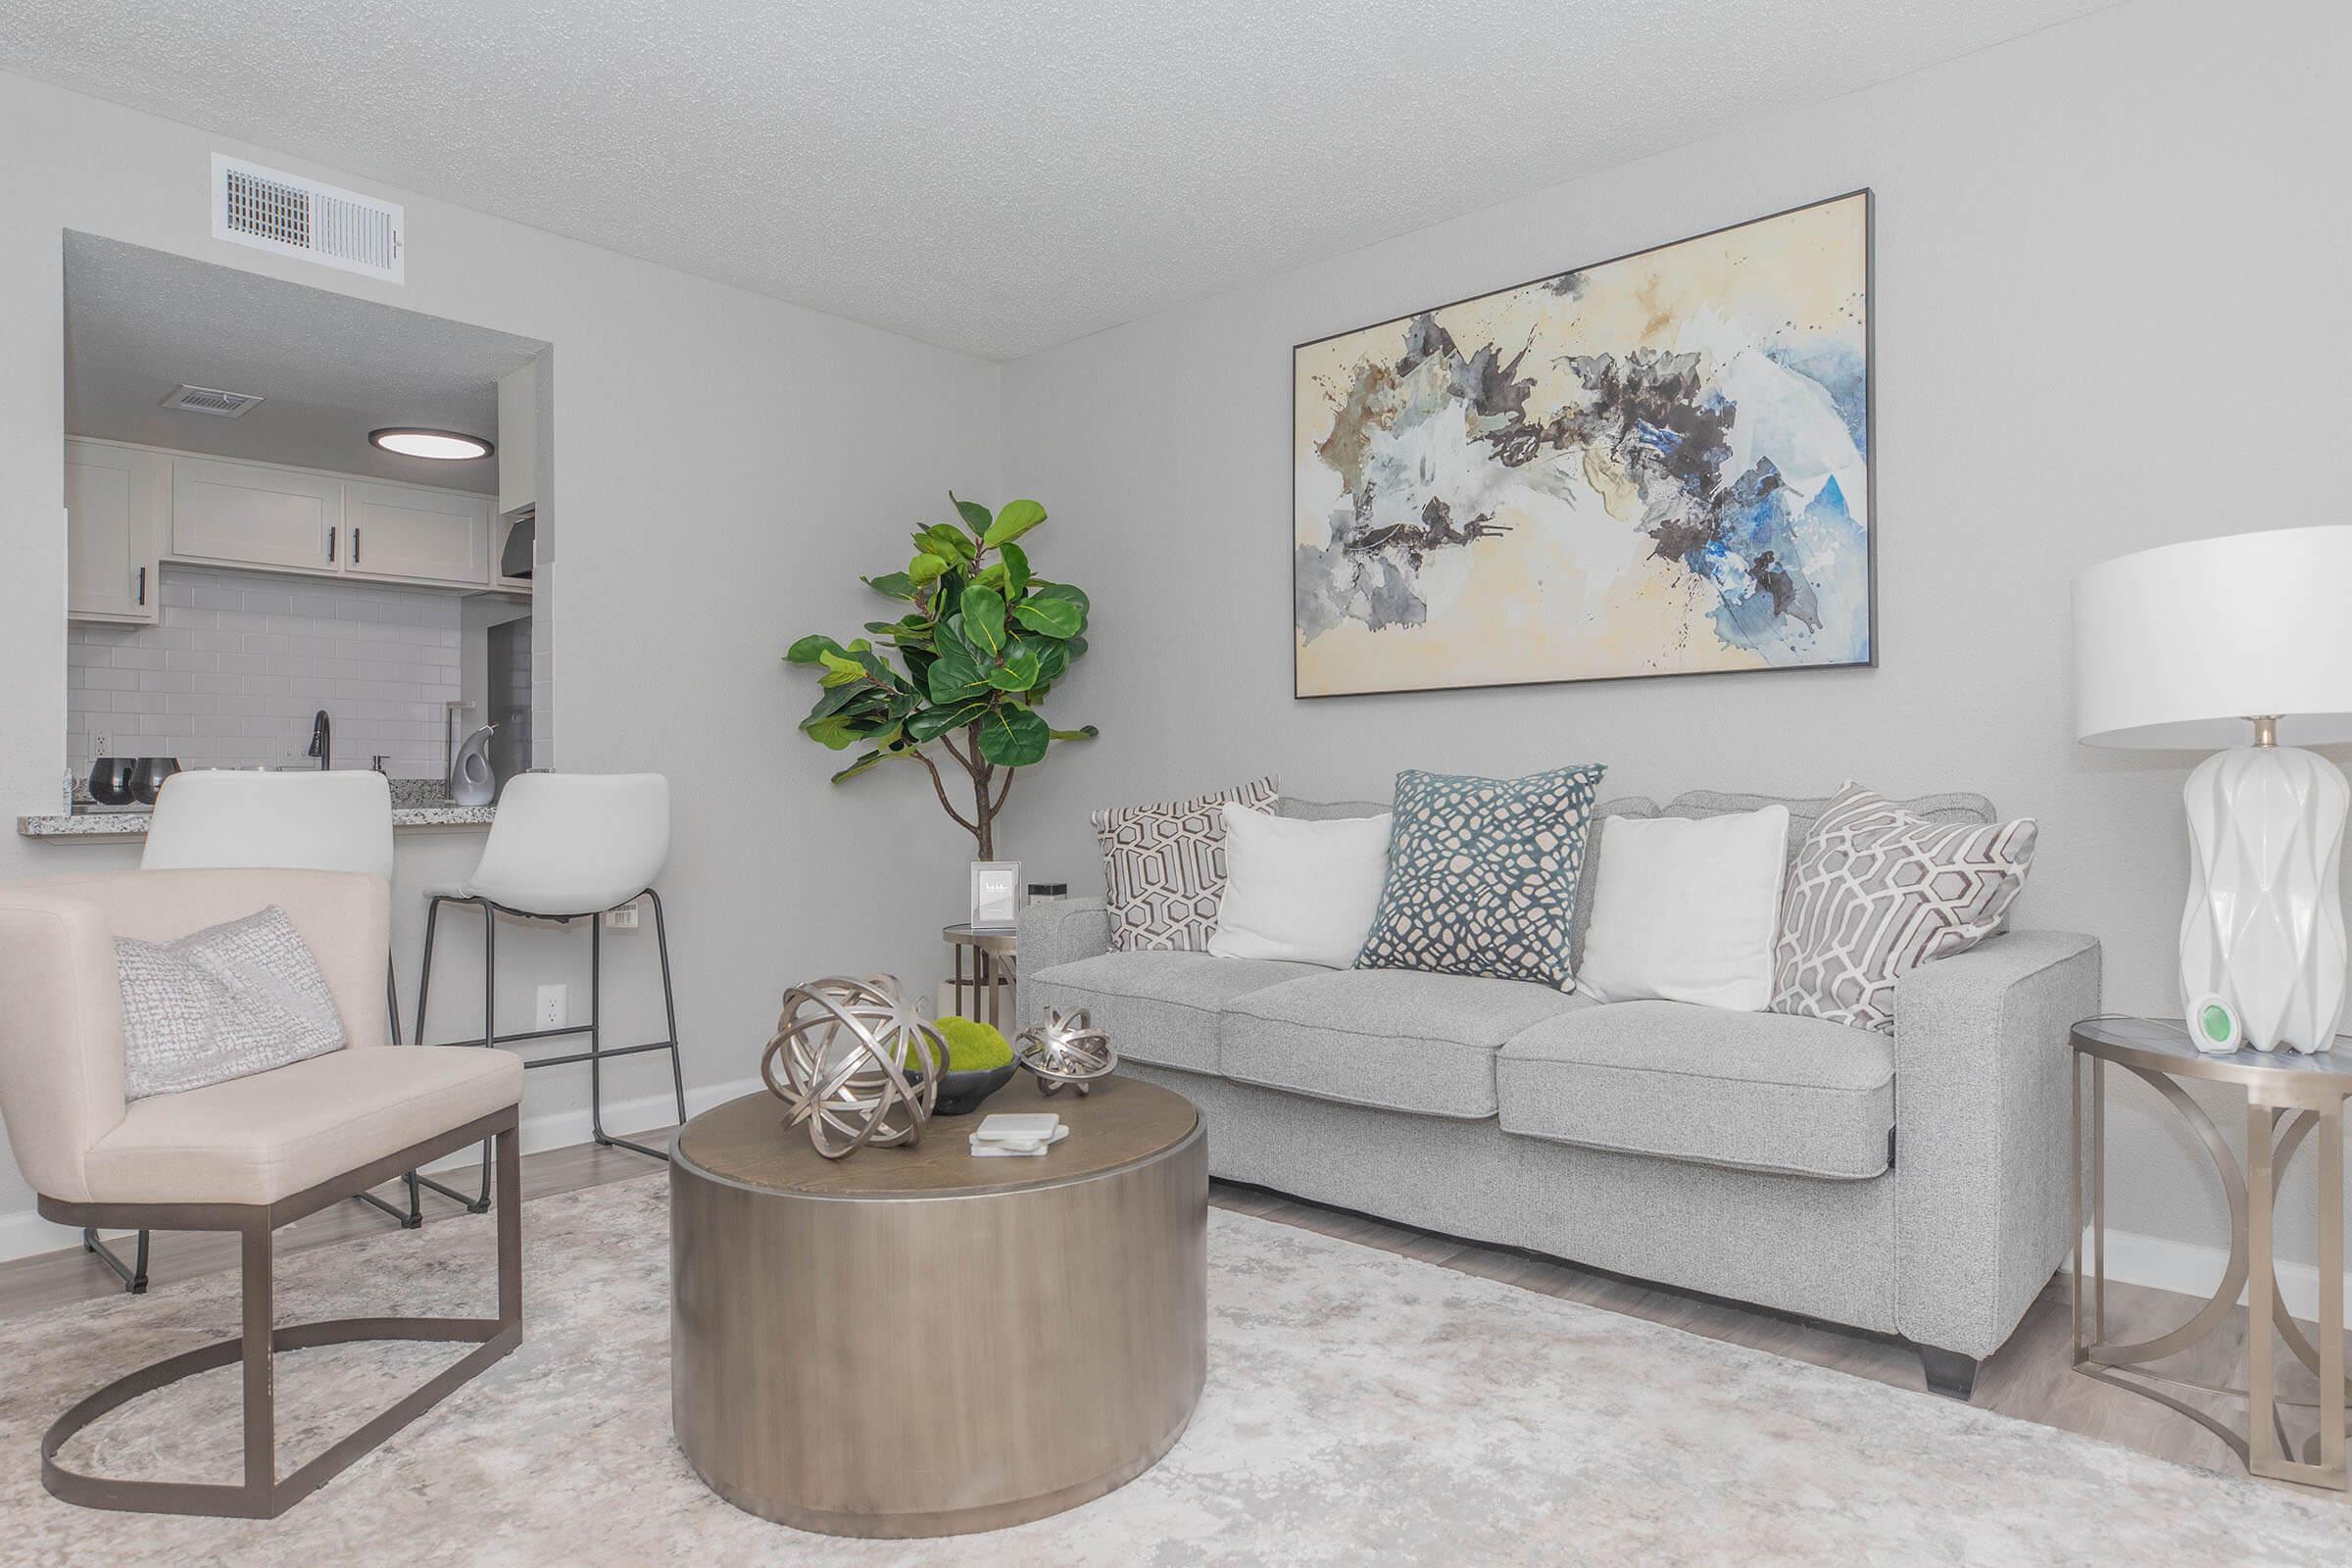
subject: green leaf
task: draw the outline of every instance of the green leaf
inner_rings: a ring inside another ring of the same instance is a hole
[[[960,602],[961,623],[960,634],[976,651],[992,657],[1001,652],[1005,643],[1005,601],[993,589],[975,584],[964,589]]]
[[[865,737],[862,726],[845,715],[835,714],[804,721],[801,727],[811,739],[835,751],[843,750]]]
[[[1036,645],[1039,653],[1040,668],[1036,685],[1041,696],[1044,687],[1058,679],[1067,671],[1068,656],[1066,644],[1055,640],[1048,639]]]
[[[1097,726],[1090,723],[1074,730],[1050,730],[1050,735],[1053,740],[1065,742],[1098,738],[1100,732]]]
[[[1043,506],[1033,500],[1023,500],[1008,502],[997,515],[993,524],[986,527],[982,540],[984,548],[995,548],[1017,538],[1046,520],[1047,513]]]
[[[866,771],[887,758],[890,754],[879,750],[866,752],[851,765],[833,774],[830,782],[838,784]]]
[[[990,689],[980,667],[960,651],[944,651],[926,671],[926,689],[932,703],[946,706],[958,705],[985,696]]]
[[[951,499],[960,516],[976,538],[980,538],[988,534],[992,527],[992,514],[987,508],[976,503],[957,499],[951,490]]]
[[[1032,579],[1030,564],[1025,554],[1017,545],[1006,543],[1001,547],[1001,564],[1004,570],[1004,590],[1008,602],[1018,600],[1027,590]]]
[[[1065,599],[1041,597],[1034,594],[1013,607],[1012,613],[1016,621],[1026,629],[1051,638],[1065,639],[1076,636],[1085,626],[1086,612],[1083,608]]]
[[[994,709],[981,719],[980,752],[989,762],[1005,767],[1025,766],[1041,760],[1047,751],[1051,733],[1045,719],[1026,708],[1007,704]]]
[[[801,638],[792,644],[784,657],[787,662],[798,664],[817,664],[824,654],[840,655],[844,652],[839,643],[827,636],[812,634]]]
[[[902,684],[901,677],[861,639],[850,652],[850,657],[874,681],[886,687],[896,687]]]
[[[918,744],[928,743],[941,735],[962,727],[977,720],[986,710],[986,702],[973,702],[952,706],[934,707],[916,714],[908,720],[906,727],[908,738]]]
[[[932,524],[912,536],[918,549],[941,558],[954,566],[967,566],[974,562],[977,553],[973,538],[951,524]]]
[[[1039,582],[1034,585],[1032,599],[1062,600],[1075,604],[1083,612],[1091,610],[1091,603],[1085,593],[1073,585],[1054,582]]]
[[[867,669],[854,658],[831,652],[820,652],[819,659],[826,672],[820,680],[824,687],[835,687],[867,679]]]
[[[922,551],[913,557],[906,575],[912,586],[918,587],[937,579],[948,570],[948,563],[938,555]]]
[[[1040,657],[1036,647],[1027,641],[1015,639],[1007,648],[1002,662],[988,672],[989,683],[998,689],[1010,692],[1025,692],[1037,683],[1040,672]]]
[[[1087,652],[1089,642],[1082,636],[1075,636],[1064,640],[1063,646],[1070,661],[1074,662]]]
[[[912,600],[915,596],[916,583],[909,572],[892,572],[861,579],[874,591],[894,599]]]
[[[807,717],[809,721],[844,711],[859,702],[871,702],[876,694],[863,685],[846,684],[825,687]]]

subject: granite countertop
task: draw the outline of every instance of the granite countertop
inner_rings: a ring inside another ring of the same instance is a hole
[[[92,808],[85,789],[76,787],[76,810],[72,813],[27,814],[17,818],[17,831],[24,837],[97,841],[119,841],[143,838],[152,818],[148,809]],[[495,806],[464,807],[453,804],[440,780],[391,779],[392,818],[395,830],[461,829],[486,827],[495,820]]]

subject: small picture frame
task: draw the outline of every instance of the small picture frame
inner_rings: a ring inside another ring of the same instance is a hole
[[[1020,861],[972,861],[970,872],[969,924],[977,930],[1010,930],[1017,926],[1020,901]]]

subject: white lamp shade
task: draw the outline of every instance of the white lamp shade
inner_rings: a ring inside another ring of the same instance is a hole
[[[2212,750],[2246,744],[2252,737],[2248,717],[2280,714],[2278,737],[2282,746],[2352,742],[2352,526],[2316,526],[2234,535],[2152,549],[2092,566],[2074,580],[2077,734],[2085,743],[2113,747]]]

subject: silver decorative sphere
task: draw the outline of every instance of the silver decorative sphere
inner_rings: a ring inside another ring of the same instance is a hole
[[[1088,1095],[1093,1081],[1108,1075],[1117,1065],[1118,1058],[1103,1030],[1092,1026],[1084,1008],[1064,1014],[1049,1005],[1039,1023],[1019,1034],[1015,1061],[1036,1076],[1041,1094],[1051,1096],[1065,1084],[1074,1085],[1081,1096]]]
[[[829,976],[786,991],[776,1030],[762,1056],[760,1069],[766,1086],[788,1108],[787,1127],[806,1123],[816,1152],[835,1160],[865,1148],[915,1144],[930,1116],[949,1052],[943,1035],[903,999],[897,978],[881,974],[860,979]]]

